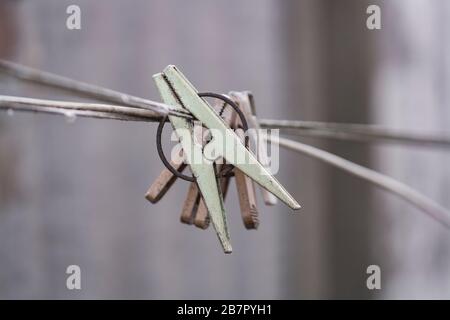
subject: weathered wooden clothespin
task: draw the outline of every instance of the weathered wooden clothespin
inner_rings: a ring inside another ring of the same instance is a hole
[[[250,91],[236,92],[238,91],[233,91],[228,94],[239,107],[245,116],[250,130],[249,134],[253,144],[258,161],[269,171],[270,165],[270,159],[267,152],[266,144],[260,135],[260,131],[261,129],[258,120],[256,116],[256,107],[253,95]],[[263,188],[261,188],[263,199],[266,205],[275,205],[277,202],[277,198],[270,192]]]
[[[224,206],[220,180],[215,169],[214,161],[220,158],[233,165],[247,176],[275,195],[293,209],[299,209],[300,205],[295,200],[246,147],[242,142],[240,138],[230,127],[207,103],[181,72],[174,66],[167,66],[163,73],[155,74],[154,78],[164,103],[183,107],[206,128],[210,131],[211,140],[205,146],[196,142],[193,122],[185,117],[170,114],[168,118],[180,140],[186,162],[189,166],[193,176],[185,180],[195,181],[209,214],[212,223],[223,248],[226,253],[232,252]],[[157,147],[164,164],[174,175],[181,175],[162,155],[162,151]],[[207,158],[202,150],[207,147],[213,151],[214,158]],[[235,107],[239,114],[243,114],[229,98],[221,97],[231,105]],[[244,163],[236,160],[237,159],[245,159]],[[241,122],[246,122],[244,116]],[[239,157],[234,157],[236,152]]]
[[[150,187],[147,192],[145,196],[147,200],[148,200],[152,203],[157,203],[166,193],[174,183],[178,177],[172,173],[169,169],[165,168],[154,182]],[[172,160],[171,161],[171,165],[179,172],[183,172],[187,165],[184,161],[182,154],[178,154],[178,157]]]
[[[201,229],[207,229],[210,223],[210,219],[209,214],[205,201],[200,197],[199,205],[198,206],[197,211],[194,217],[194,222],[195,226]],[[222,193],[223,200],[225,200],[228,190],[230,179],[230,177],[225,176],[220,178],[220,189]],[[221,172],[226,164],[222,164],[217,166],[217,172]]]
[[[189,186],[189,187],[186,198],[183,205],[181,214],[180,219],[181,222],[187,224],[192,224],[194,221],[198,208],[201,196],[197,186],[195,182],[191,182]]]
[[[248,229],[257,229],[259,224],[258,217],[257,202],[255,192],[255,188],[252,179],[245,175],[242,171],[235,167],[234,172],[241,213],[243,220],[244,226]],[[238,119],[236,119],[235,126],[236,132],[241,140],[244,141],[245,135],[242,129],[242,125]]]
[[[195,181],[190,183],[188,191],[182,210],[180,218],[181,223],[190,224],[194,222],[201,200],[201,194]],[[203,129],[198,126],[194,133],[196,141],[201,143],[202,148],[206,143],[206,139],[207,133]]]
[[[208,228],[210,221],[208,210],[204,201],[200,196],[200,202],[196,212],[194,216],[194,222],[195,226],[199,228],[204,229]],[[219,114],[227,125],[231,127],[234,123],[236,118],[236,113],[230,108],[224,108],[227,106],[222,103],[216,105],[216,109],[220,108]],[[219,178],[220,184],[220,188],[222,192],[222,196],[225,201],[227,193],[230,180],[230,176],[223,176]],[[216,167],[216,172],[221,173],[219,172],[229,171],[228,169],[231,166],[226,164],[223,157],[220,162]]]

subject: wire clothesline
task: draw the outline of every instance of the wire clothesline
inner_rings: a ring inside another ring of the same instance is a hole
[[[149,100],[127,94],[98,86],[75,80],[21,65],[0,59],[0,70],[12,76],[22,80],[31,82],[46,86],[69,91],[84,96],[93,98],[97,100],[113,103],[124,106],[149,110],[161,115],[166,115],[170,114],[190,118],[191,116],[179,106],[173,106],[162,103]]]
[[[371,142],[386,142],[408,144],[435,147],[439,147],[450,148],[450,136],[431,134],[427,134],[394,129],[379,125],[339,123],[311,121],[259,119],[261,126],[267,129],[279,129],[281,133],[289,135],[306,136],[312,136],[335,139]]]
[[[308,156],[321,161],[345,171],[352,175],[360,178],[397,195],[409,202],[449,228],[450,228],[450,216],[448,210],[412,188],[401,182],[395,179],[365,167],[357,164],[331,153],[309,145],[288,139],[279,137],[275,140],[268,135],[266,139],[285,148]]]
[[[260,119],[259,123],[262,129],[279,129],[281,133],[303,136],[312,136],[347,140],[392,142],[417,145],[450,148],[450,137],[393,130],[382,126],[353,124],[332,123],[312,121],[299,121],[264,119]],[[96,117],[94,118],[128,121],[157,122],[167,113],[159,113],[152,110],[130,107],[106,104],[72,102],[38,99],[0,95],[0,109],[8,109],[20,111],[41,112],[84,117]]]
[[[3,109],[33,112],[40,112],[58,114],[69,116],[92,117],[98,118],[119,120],[128,121],[139,121],[150,122],[159,121],[166,115],[163,113],[159,113],[151,110],[129,107],[95,103],[72,102],[38,99],[0,95],[0,108]]]
[[[106,115],[97,110],[92,110],[93,104],[84,106],[79,102],[78,109],[73,106],[66,106],[66,102],[49,102],[28,100],[24,103],[20,103],[22,111],[36,111],[31,105],[35,104],[43,107],[45,103],[48,108],[39,110],[43,112],[60,114],[59,108],[68,108],[77,109],[77,116],[87,116],[99,118],[133,121],[159,121],[161,116],[169,114],[190,118],[191,116],[179,107],[165,104],[133,96],[120,92],[42,71],[0,59],[0,70],[19,79],[47,86],[64,90],[101,101],[117,104],[116,109],[119,105],[131,108],[144,109],[155,112],[153,115],[149,114],[145,118],[130,118],[130,113],[123,117]],[[310,121],[297,121],[266,119],[259,120],[262,129],[278,128],[283,133],[304,136],[312,136],[344,140],[396,142],[426,146],[450,147],[450,137],[445,137],[408,132],[400,132],[381,126]],[[4,108],[15,103],[12,97],[2,96],[0,108]],[[24,104],[31,107],[25,108]]]
[[[178,106],[172,106],[85,83],[27,67],[6,61],[0,59],[0,71],[4,71],[19,79],[65,90],[117,105],[97,103],[70,102],[0,95],[0,109],[6,110],[58,114],[71,117],[84,117],[113,120],[149,122],[159,121],[169,114],[187,118],[193,117]],[[349,140],[378,141],[386,141],[427,146],[450,147],[450,137],[425,135],[412,132],[400,132],[379,126],[354,124],[331,123],[308,121],[296,121],[263,119],[259,121],[261,128],[274,129],[280,129],[281,133],[327,137]],[[267,137],[272,143],[276,143],[283,147],[309,156],[339,168],[349,173],[399,196],[434,218],[445,226],[450,228],[450,211],[429,198],[408,186],[390,177],[342,158],[336,155],[312,146],[284,138],[276,140]]]

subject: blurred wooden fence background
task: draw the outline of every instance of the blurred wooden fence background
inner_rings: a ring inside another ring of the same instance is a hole
[[[154,141],[156,126],[81,119],[71,124],[56,116],[22,114],[12,117],[2,114],[0,120],[0,298],[366,298],[449,297],[450,233],[404,203],[334,169],[282,150],[279,178],[305,207],[297,216],[284,206],[261,208],[261,228],[256,232],[247,232],[241,224],[234,190],[227,202],[235,253],[224,257],[211,230],[204,232],[179,224],[178,217],[187,186],[180,181],[159,205],[149,205],[142,195],[161,168]],[[444,132],[450,120],[448,89],[450,72],[448,36],[450,6],[445,0],[361,1],[357,0],[249,1],[242,2],[170,1],[77,0],[82,10],[82,31],[70,31],[65,28],[66,8],[72,1],[5,1],[0,4],[0,55],[17,62],[144,97],[159,97],[150,76],[169,64],[177,64],[201,90],[221,92],[246,89],[254,91],[260,117],[388,124],[396,127]],[[304,140],[365,165],[376,167],[406,182],[449,207],[449,155],[439,151],[327,141],[309,138]],[[50,98],[73,98],[36,87],[21,85],[0,74],[0,94]],[[371,3],[381,5],[383,30],[371,32],[365,28],[365,9]],[[379,292],[367,291],[365,270],[369,264],[381,265],[383,289]],[[82,291],[67,291],[65,269],[69,264],[79,264],[82,271]]]

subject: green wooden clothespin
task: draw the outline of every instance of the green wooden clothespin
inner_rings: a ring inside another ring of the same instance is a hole
[[[222,195],[214,167],[213,159],[206,158],[204,154],[204,148],[208,148],[214,151],[216,158],[222,157],[229,163],[233,165],[264,188],[272,193],[293,209],[299,209],[300,205],[296,201],[264,166],[260,164],[254,155],[248,150],[235,133],[206,102],[199,96],[198,92],[182,73],[174,65],[169,65],[160,73],[153,76],[164,103],[185,108],[210,131],[212,139],[205,147],[195,141],[193,122],[187,119],[169,114],[169,119],[180,140],[187,164],[189,165],[209,212],[211,221],[226,254],[232,251]],[[238,161],[238,159],[245,159],[245,161]]]

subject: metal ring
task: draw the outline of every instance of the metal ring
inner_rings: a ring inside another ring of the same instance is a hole
[[[163,163],[168,170],[177,177],[190,182],[194,182],[196,178],[184,174],[175,169],[170,163],[165,156],[162,146],[161,138],[163,129],[165,124],[167,120],[167,115],[160,120],[157,130],[157,148],[158,154]],[[214,93],[206,92],[197,94],[201,97],[210,97],[219,99],[223,101],[234,109],[238,115],[241,121],[245,133],[248,129],[248,125],[246,119],[244,115],[237,105],[230,99],[224,95]],[[217,176],[229,176],[231,170],[227,170],[224,172],[219,172]],[[245,136],[245,144],[248,148],[248,136]]]
[[[158,154],[163,163],[168,170],[173,174],[179,178],[187,181],[194,182],[195,180],[194,176],[189,176],[185,175],[174,168],[173,167],[167,159],[163,151],[161,140],[162,132],[167,119],[167,115],[161,119],[157,129],[157,148]]]
[[[222,94],[213,93],[209,92],[205,92],[203,93],[199,93],[197,94],[201,97],[209,97],[216,98],[225,102],[233,108],[238,115],[241,121],[244,132],[248,132],[248,124],[246,119],[243,113],[236,104],[235,102],[230,99],[226,96]],[[247,135],[245,138],[245,144],[248,148],[248,142],[249,138]]]

